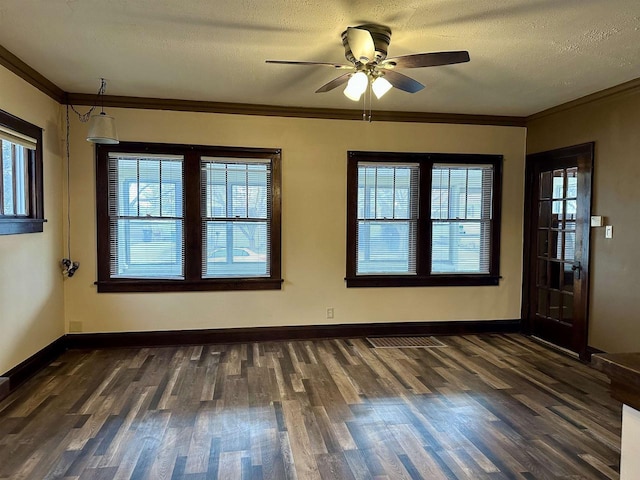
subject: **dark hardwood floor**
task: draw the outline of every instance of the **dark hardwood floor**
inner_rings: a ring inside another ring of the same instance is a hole
[[[0,478],[23,479],[308,479],[618,479],[621,405],[609,397],[607,378],[593,369],[516,334],[439,337],[445,348],[374,349],[363,339],[282,342],[108,350],[70,350],[0,404]]]

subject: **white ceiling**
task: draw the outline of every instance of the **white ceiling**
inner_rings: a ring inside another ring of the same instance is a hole
[[[341,94],[341,88],[318,95],[313,91],[341,73],[328,67],[267,65],[265,59],[345,62],[340,33],[348,26],[372,23],[387,25],[393,30],[388,56],[447,50],[469,50],[471,63],[401,71],[428,86],[424,90],[412,95],[394,89],[380,101],[374,100],[373,109],[385,110],[526,116],[582,96],[640,77],[640,0],[420,0],[410,1],[296,0],[1,0],[0,5],[0,44],[68,93],[96,93],[101,76],[108,80],[107,94],[144,97],[323,108],[360,108]]]

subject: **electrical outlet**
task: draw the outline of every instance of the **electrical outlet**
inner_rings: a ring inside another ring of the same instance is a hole
[[[605,238],[610,239],[613,237],[613,228],[611,225],[607,225],[606,227],[605,225]]]
[[[326,318],[329,319],[333,319],[334,317],[334,308],[332,307],[330,307],[326,309]]]
[[[69,332],[71,333],[78,332],[82,332],[82,322],[80,321],[70,321],[69,324]]]

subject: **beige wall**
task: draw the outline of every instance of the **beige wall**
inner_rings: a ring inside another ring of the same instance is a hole
[[[638,237],[640,226],[640,93],[636,91],[588,104],[531,122],[528,129],[527,152],[533,153],[592,141],[596,141],[593,199],[593,214],[605,216],[608,224],[613,225],[614,235],[612,239],[604,239],[604,228],[591,229],[591,280],[589,345],[609,352],[640,351],[640,252]]]
[[[525,128],[505,127],[344,121],[153,111],[114,108],[107,111],[116,117],[121,140],[178,143],[283,148],[283,291],[97,294],[93,283],[96,279],[96,267],[94,149],[84,138],[87,126],[76,121],[72,122],[72,235],[74,256],[82,265],[77,274],[65,284],[65,309],[67,322],[81,322],[85,332],[129,331],[375,322],[514,319],[520,316],[521,281],[523,172],[525,137]],[[499,287],[347,289],[344,283],[345,267],[346,151],[351,149],[401,151],[487,153],[504,155],[504,196],[501,268],[503,279]],[[335,320],[325,318],[327,306],[335,308]]]
[[[44,194],[44,205],[47,222],[42,233],[0,236],[0,376],[4,373],[64,334],[63,289],[63,278],[58,267],[63,251],[62,203],[63,193],[62,179],[63,159],[60,140],[61,110],[57,103],[10,72],[0,67],[0,108],[31,123],[43,128]]]

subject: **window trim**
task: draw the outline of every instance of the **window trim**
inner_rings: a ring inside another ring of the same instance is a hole
[[[99,292],[150,292],[195,291],[262,290],[280,290],[283,282],[281,275],[281,149],[253,148],[132,142],[121,142],[115,145],[100,144],[96,145],[97,272],[98,279],[95,283]],[[184,244],[185,252],[184,279],[123,279],[110,277],[110,234],[108,204],[109,185],[108,164],[109,153],[184,155],[184,199]],[[210,278],[202,278],[202,246],[201,181],[200,158],[205,157],[250,158],[271,160],[271,261],[269,277]]]
[[[348,151],[347,158],[347,224],[346,247],[346,272],[345,281],[347,287],[411,287],[434,286],[481,286],[498,285],[500,278],[499,270],[502,197],[502,155],[475,154],[419,153]],[[374,275],[356,275],[357,250],[358,162],[386,163],[416,163],[420,164],[419,183],[419,202],[417,242],[416,275],[396,275],[392,274]],[[431,254],[431,185],[432,181],[431,174],[434,164],[491,164],[494,170],[493,179],[492,225],[490,245],[490,263],[489,274],[430,274]],[[429,248],[419,248],[428,240]],[[426,196],[421,192],[429,192]]]
[[[43,232],[43,224],[47,221],[44,217],[43,165],[42,142],[42,129],[5,111],[0,110],[0,125],[23,135],[33,138],[37,141],[36,150],[29,154],[28,165],[28,196],[29,214],[25,216],[0,216],[0,235],[35,233]]]

